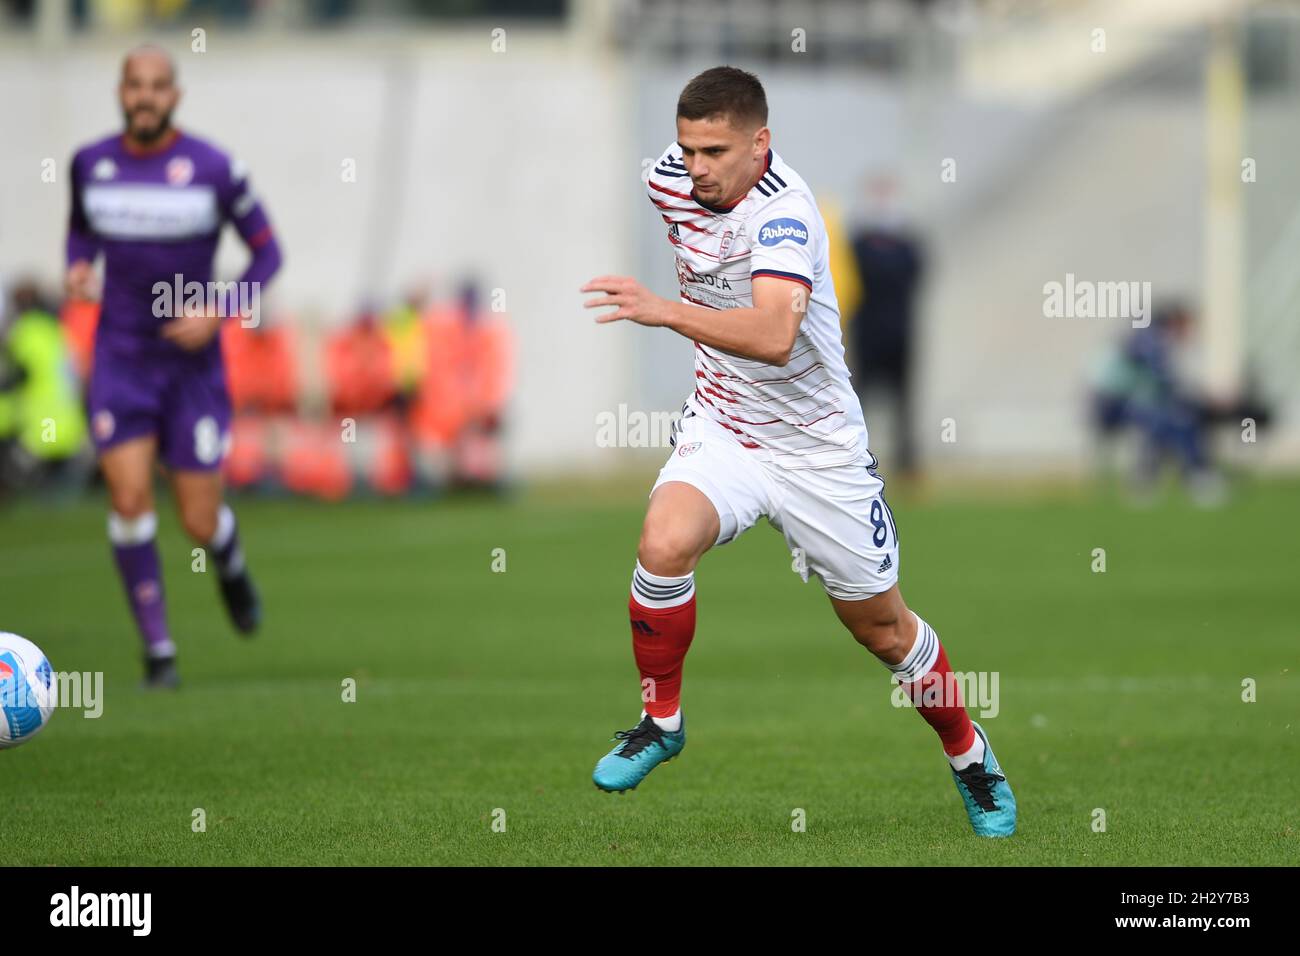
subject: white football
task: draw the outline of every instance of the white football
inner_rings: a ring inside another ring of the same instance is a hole
[[[44,653],[33,643],[15,634],[0,631],[0,749],[14,747],[29,740],[43,728],[49,720],[56,703],[56,688],[52,669]]]

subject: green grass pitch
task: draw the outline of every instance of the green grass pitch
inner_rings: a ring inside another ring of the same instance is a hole
[[[1300,856],[1300,682],[1297,678],[1300,486],[1262,482],[1221,511],[1197,511],[1173,498],[1145,511],[1063,492],[1021,501],[891,500],[900,526],[904,598],[937,628],[956,670],[1000,672],[1000,714],[983,722],[1020,800],[1020,834],[1003,842],[973,838],[936,739],[915,713],[891,706],[887,671],[843,633],[817,583],[801,584],[779,536],[765,524],[705,558],[699,573],[699,628],[685,671],[688,748],[626,796],[598,793],[589,776],[614,731],[635,724],[640,698],[625,609],[643,496],[535,495],[504,503],[478,500],[320,505],[297,501],[239,501],[247,552],[267,603],[264,633],[247,643],[228,630],[210,575],[196,574],[166,497],[160,503],[165,581],[184,685],[177,694],[140,693],[138,647],[111,564],[98,500],[53,510],[27,505],[0,513],[0,626],[38,642],[56,669],[105,672],[104,715],[95,720],[61,709],[38,739],[0,755],[0,810],[6,864],[962,864],[1293,864]],[[1257,681],[1257,702],[1242,702],[1243,679]],[[1092,572],[1093,548],[1106,549],[1106,572]],[[356,702],[342,701],[344,679],[356,680]],[[194,809],[205,811],[206,832],[192,832]],[[505,551],[505,572],[492,571],[495,548]],[[1105,811],[1106,832],[1093,832],[1095,810]],[[796,809],[805,812],[806,832],[791,828]]]

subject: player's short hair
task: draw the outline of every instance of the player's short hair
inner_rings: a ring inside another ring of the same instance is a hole
[[[720,66],[706,70],[692,79],[683,90],[677,103],[677,117],[690,120],[708,119],[724,116],[736,127],[766,125],[768,114],[767,100],[762,84],[754,74],[732,66]]]

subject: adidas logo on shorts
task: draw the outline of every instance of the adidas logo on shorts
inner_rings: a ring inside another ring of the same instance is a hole
[[[891,569],[893,565],[891,556],[887,556],[877,569],[877,573],[882,573]]]

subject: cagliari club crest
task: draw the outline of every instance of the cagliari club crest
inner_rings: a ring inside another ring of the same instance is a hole
[[[719,260],[725,259],[733,241],[734,233],[730,230],[726,230],[721,239],[719,251]]]

